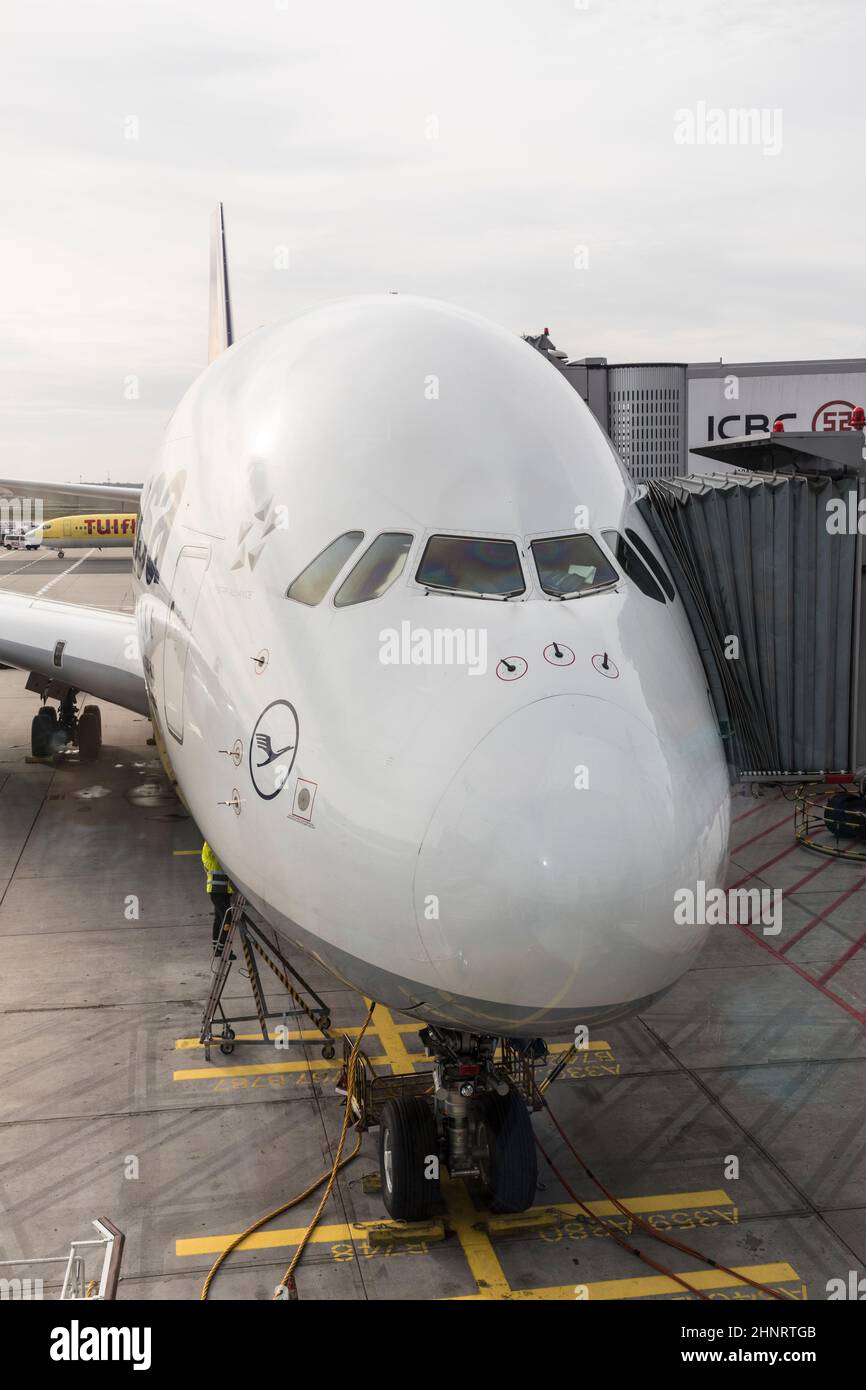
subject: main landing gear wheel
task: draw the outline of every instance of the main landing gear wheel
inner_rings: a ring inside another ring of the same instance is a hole
[[[101,721],[101,712],[98,706],[92,704],[84,707],[77,724],[77,738],[79,754],[82,759],[92,760],[98,757],[102,744]]]
[[[53,706],[45,706],[41,708],[33,718],[31,726],[31,752],[33,757],[48,757],[55,751],[54,745],[55,741],[54,737],[57,727],[57,715]]]
[[[428,1219],[439,1191],[438,1170],[438,1140],[436,1122],[430,1105],[421,1097],[407,1097],[388,1101],[383,1108],[380,1119],[379,1156],[381,1186],[386,1209],[393,1219],[413,1222]],[[427,1176],[431,1171],[431,1160],[436,1176]]]
[[[500,1213],[518,1213],[530,1207],[535,1197],[538,1181],[537,1156],[531,1119],[524,1101],[516,1091],[511,1089],[503,1096],[490,1092],[479,1099],[478,1143],[483,1155],[478,1162],[491,1209]]]

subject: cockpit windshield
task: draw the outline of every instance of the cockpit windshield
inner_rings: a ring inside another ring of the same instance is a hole
[[[580,533],[567,536],[535,540],[530,543],[540,583],[545,593],[561,598],[568,598],[615,583],[619,577],[615,569],[591,535]]]
[[[513,541],[440,535],[429,538],[416,575],[416,582],[428,588],[473,596],[504,599],[524,593],[526,587],[516,545]]]

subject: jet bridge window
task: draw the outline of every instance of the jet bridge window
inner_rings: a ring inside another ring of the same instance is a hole
[[[666,571],[660,562],[640,536],[630,528],[626,528],[625,532],[628,539],[640,554],[671,601],[675,599],[676,591],[672,582]]]
[[[400,533],[382,533],[372,543],[357,562],[337,591],[334,600],[335,606],[340,607],[353,605],[376,599],[388,589],[402,573],[413,538],[412,534]]]
[[[606,530],[601,533],[625,573],[645,595],[663,604],[665,603],[665,598],[659,586],[635,549],[616,530]]]
[[[287,597],[311,606],[318,604],[325,595],[336,577],[363,539],[364,532],[351,531],[336,538],[302,570],[287,590]]]
[[[430,589],[450,591],[468,596],[506,598],[524,593],[526,588],[516,544],[510,541],[439,535],[429,538],[416,577],[417,583]]]
[[[587,534],[572,534],[567,536],[531,541],[531,547],[541,586],[545,593],[564,599],[616,582],[619,576],[594,538]]]

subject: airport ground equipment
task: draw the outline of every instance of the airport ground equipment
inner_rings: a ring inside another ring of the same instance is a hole
[[[230,1055],[236,1046],[270,1044],[268,1021],[307,1018],[323,1036],[322,1056],[328,1061],[335,1056],[335,1042],[330,1031],[331,1023],[325,1003],[288,961],[280,949],[247,915],[244,895],[235,894],[235,901],[226,915],[220,942],[215,944],[213,981],[203,1015],[199,1040],[204,1045],[206,1060],[210,1061],[210,1048],[217,1044],[224,1055]],[[239,945],[250,984],[256,1009],[255,1014],[229,1018],[223,1009],[222,997],[234,959],[233,945]],[[265,963],[287,991],[295,1008],[269,1009],[257,962],[256,955]],[[251,1039],[238,1038],[233,1025],[256,1021],[263,1036]],[[218,1015],[222,1030],[215,1034],[214,1025]],[[223,947],[217,955],[217,945]]]
[[[86,1299],[108,1301],[115,1300],[126,1236],[108,1218],[102,1217],[91,1221],[97,1233],[95,1238],[71,1240],[68,1254],[0,1261],[0,1270],[21,1268],[36,1269],[51,1265],[64,1264],[64,1275],[59,1297],[62,1302]],[[4,1298],[29,1300],[43,1298],[41,1277],[17,1276],[0,1276]],[[101,1265],[98,1276],[87,1278],[87,1257],[90,1252],[98,1254],[102,1250]]]
[[[866,633],[862,605],[863,533],[866,529],[866,469],[862,428],[836,432],[774,432],[692,450],[736,470],[648,482],[638,502],[673,578],[702,657],[733,778],[750,783],[823,783],[829,775],[850,776],[866,763],[866,694],[862,653]]]
[[[414,1222],[428,1220],[439,1192],[439,1165],[445,1165],[451,1177],[478,1178],[494,1212],[521,1212],[531,1205],[537,1189],[537,1161],[530,1112],[542,1107],[535,1074],[548,1061],[548,1051],[542,1040],[512,1040],[428,1025],[419,1034],[432,1065],[429,1069],[396,1075],[375,1075],[367,1063],[358,1085],[355,1105],[360,1131],[378,1127],[381,1191],[391,1218]],[[344,1071],[348,1069],[350,1045],[343,1040]]]
[[[853,779],[834,782],[817,790],[812,786],[799,787],[794,796],[794,836],[803,847],[823,855],[866,863],[866,779],[862,768]]]

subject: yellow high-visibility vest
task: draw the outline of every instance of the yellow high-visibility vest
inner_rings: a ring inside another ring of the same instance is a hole
[[[212,893],[213,891],[233,893],[234,888],[209,844],[205,841],[202,846],[201,861],[207,873],[207,892]]]

